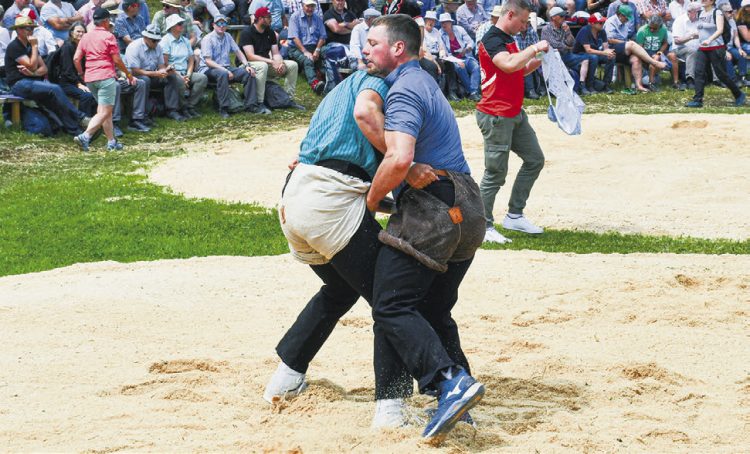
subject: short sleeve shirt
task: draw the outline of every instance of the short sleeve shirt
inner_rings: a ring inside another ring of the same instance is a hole
[[[241,33],[239,39],[239,46],[241,49],[248,45],[252,45],[255,54],[265,58],[271,58],[271,52],[272,46],[277,44],[276,35],[270,28],[266,29],[265,32],[259,32],[254,25],[248,25]]]
[[[167,33],[159,43],[162,49],[164,54],[168,56],[168,64],[173,66],[177,72],[183,75],[187,74],[189,56],[193,55],[192,48],[187,37],[181,35],[177,40],[171,33]]]
[[[85,59],[85,64],[84,81],[87,83],[116,77],[115,67],[112,57],[113,54],[119,53],[116,39],[112,33],[100,27],[95,27],[92,31],[85,33],[78,46],[76,51],[76,55],[82,55]]]
[[[31,56],[32,51],[31,46],[25,46],[16,38],[7,46],[5,57],[6,81],[9,86],[13,86],[18,81],[25,78],[36,80],[43,80],[43,77],[32,77],[23,75],[17,68],[17,61],[24,56]]]
[[[405,133],[416,139],[414,161],[430,165],[436,169],[449,170],[469,174],[469,167],[464,156],[458,127],[453,110],[432,76],[420,68],[418,61],[410,61],[401,65],[386,78],[386,82],[390,87],[386,100],[385,117],[385,130]]]
[[[209,58],[221,66],[226,68],[230,67],[230,54],[241,52],[238,46],[229,33],[225,33],[220,37],[215,30],[204,37],[201,43],[201,53],[202,59],[200,72],[206,72],[208,67],[205,63],[205,59]]]
[[[607,42],[607,37],[606,33],[603,29],[598,33],[597,38],[593,36],[591,25],[587,25],[581,29],[576,36],[576,41],[573,50],[574,53],[586,53],[584,45],[588,45],[595,50],[603,50],[603,43]]]
[[[75,16],[77,12],[71,4],[66,2],[61,2],[61,6],[59,7],[50,0],[42,7],[40,12],[41,18],[46,28],[50,30],[55,38],[65,41],[68,37],[69,33],[69,29],[59,30],[55,29],[52,25],[48,23],[49,19],[57,17],[62,18],[66,18]]]
[[[375,149],[365,137],[354,120],[353,111],[357,96],[365,90],[373,90],[385,101],[388,90],[386,83],[381,79],[370,75],[364,71],[357,71],[338,84],[321,102],[311,120],[307,134],[300,146],[299,162],[306,164],[312,164],[329,159],[338,159],[356,164],[373,177],[377,169],[379,160]]]
[[[163,52],[160,44],[157,44],[154,49],[150,49],[143,39],[142,37],[128,44],[125,55],[125,64],[132,70],[133,68],[137,68],[148,71],[154,71],[158,69],[159,65],[163,64]]]
[[[344,10],[343,14],[340,14],[331,7],[326,12],[323,17],[324,24],[333,18],[337,23],[352,22],[357,18],[352,13],[347,10]],[[328,43],[332,42],[344,44],[350,44],[351,34],[344,34],[334,33],[326,24]]]
[[[147,25],[139,14],[132,18],[130,18],[125,14],[121,14],[114,20],[114,34],[117,39],[119,47],[121,53],[124,53],[128,45],[123,39],[125,36],[129,36],[131,41],[141,38],[141,34]]]
[[[302,42],[303,46],[313,45],[317,44],[318,40],[327,38],[327,33],[323,21],[320,16],[314,13],[309,17],[305,15],[303,11],[299,10],[293,14],[289,21],[288,35],[288,39],[298,38]]]
[[[736,22],[736,24],[738,28],[742,26],[745,26],[750,32],[750,19],[746,19],[748,20],[740,20]],[[746,43],[750,42],[744,39],[741,33],[737,33],[739,34],[740,42],[742,43]]]
[[[667,29],[663,24],[655,34],[651,31],[648,25],[644,25],[639,30],[636,36],[636,42],[642,46],[647,52],[654,53],[660,50],[661,46],[667,39]]]

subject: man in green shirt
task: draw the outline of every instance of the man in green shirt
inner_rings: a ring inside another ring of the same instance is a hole
[[[643,47],[645,51],[657,61],[664,61],[668,66],[664,69],[671,70],[673,78],[673,82],[672,87],[677,90],[684,90],[685,88],[679,81],[679,72],[677,58],[675,52],[668,52],[669,45],[667,28],[663,23],[661,16],[653,15],[649,19],[647,24],[642,26],[638,31],[636,35],[636,42]],[[658,91],[659,89],[655,79],[658,69],[653,65],[649,65],[649,89],[653,91]]]

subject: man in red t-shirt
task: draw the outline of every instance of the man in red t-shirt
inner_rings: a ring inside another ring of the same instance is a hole
[[[509,152],[513,151],[524,161],[515,180],[511,194],[508,212],[503,221],[503,228],[534,234],[542,233],[543,229],[533,224],[523,216],[523,210],[532,187],[544,165],[544,156],[527,116],[522,107],[524,92],[524,76],[536,70],[541,63],[536,54],[549,50],[549,44],[544,39],[519,52],[513,36],[526,28],[531,7],[527,0],[506,0],[502,7],[501,16],[496,24],[483,37],[478,47],[478,53],[482,77],[481,85],[482,99],[477,105],[476,119],[484,138],[485,170],[480,186],[487,222],[485,241],[503,244],[511,241],[497,231],[494,226],[493,209],[495,198],[507,175]]]

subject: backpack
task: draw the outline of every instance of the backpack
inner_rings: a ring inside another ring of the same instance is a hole
[[[731,24],[725,17],[724,21],[724,25],[721,36],[723,40],[724,45],[728,47],[731,42]],[[719,8],[715,8],[713,14],[714,24],[717,24],[717,13],[721,13]]]
[[[265,88],[266,89],[264,103],[269,109],[275,109],[291,107],[294,103],[294,102],[287,92],[278,84],[272,81],[267,81]]]
[[[228,91],[230,103],[226,110],[230,113],[237,113],[243,111],[245,107],[242,96],[237,90],[230,86],[230,88]],[[213,102],[215,109],[219,109],[218,95],[214,91]]]
[[[37,134],[46,137],[53,136],[55,132],[49,119],[41,110],[24,106],[21,113],[21,124],[24,131],[31,134]]]
[[[44,59],[44,62],[48,70],[48,74],[47,75],[49,82],[57,84],[60,80],[61,67],[60,60],[61,54],[60,49],[56,49],[48,54]]]

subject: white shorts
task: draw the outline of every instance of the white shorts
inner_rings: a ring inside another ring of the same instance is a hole
[[[281,200],[279,214],[282,230],[288,242],[293,257],[303,263],[310,265],[320,265],[329,262],[332,257],[346,246],[359,227],[366,209],[366,195],[371,184],[360,179],[320,166],[304,164],[299,164],[292,173]]]

